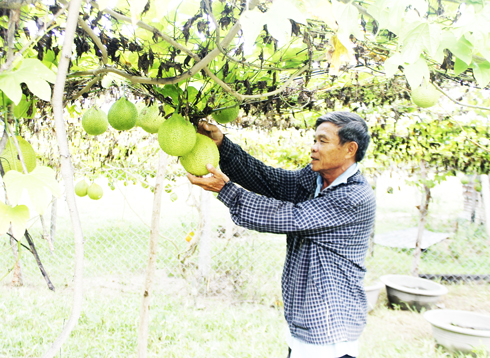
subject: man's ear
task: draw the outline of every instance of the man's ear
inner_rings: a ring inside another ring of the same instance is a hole
[[[345,144],[347,149],[346,158],[355,158],[358,148],[358,143],[353,141],[349,142],[348,142]]]

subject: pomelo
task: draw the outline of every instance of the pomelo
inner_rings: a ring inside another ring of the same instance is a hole
[[[109,110],[107,115],[109,124],[116,130],[128,130],[134,127],[138,121],[138,112],[136,106],[131,102],[124,97],[122,97],[113,104]]]
[[[89,186],[85,180],[80,180],[75,186],[75,194],[80,197],[83,197],[87,195]]]
[[[85,112],[82,118],[82,126],[88,135],[98,135],[104,133],[107,129],[109,125],[108,118],[105,112],[96,106],[94,106]]]
[[[196,141],[196,131],[193,125],[178,113],[175,113],[159,127],[158,134],[158,141],[162,150],[168,154],[174,156],[181,156],[191,151]]]
[[[412,90],[411,96],[413,103],[420,107],[424,108],[428,108],[433,106],[439,101],[440,93],[433,84],[423,82],[422,85]]]
[[[92,199],[95,200],[99,200],[103,195],[103,190],[101,186],[95,183],[93,183],[88,187],[87,192],[88,196]]]
[[[234,121],[238,116],[239,112],[239,106],[237,103],[234,107],[227,108],[214,112],[211,114],[214,120],[219,123],[224,124]]]
[[[198,132],[195,145],[190,152],[180,158],[180,162],[186,171],[196,176],[202,176],[208,174],[209,172],[206,167],[207,164],[211,164],[216,168],[219,164],[219,151],[213,140],[206,136],[199,133]]]
[[[138,125],[144,130],[149,133],[158,133],[159,127],[164,123],[165,119],[160,113],[158,106],[155,104],[148,107],[144,107],[140,112],[138,118]]]

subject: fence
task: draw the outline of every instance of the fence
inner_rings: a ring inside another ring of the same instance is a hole
[[[177,180],[172,192],[164,193],[157,264],[157,280],[165,280],[171,290],[178,290],[201,295],[225,295],[237,300],[258,301],[266,299],[281,304],[280,280],[285,249],[285,235],[262,234],[240,228],[231,223],[227,209],[209,193],[209,207],[202,210],[202,190],[190,185],[184,177]],[[131,285],[131,278],[145,273],[147,263],[149,232],[153,193],[139,185],[125,185],[118,183],[114,191],[105,186],[103,199],[94,202],[87,197],[76,199],[84,231],[85,245],[84,277],[88,280],[101,280],[108,283],[116,279]],[[433,277],[469,280],[489,278],[490,270],[490,245],[482,223],[472,223],[465,209],[464,188],[456,177],[434,188],[428,224],[428,229],[424,234],[424,243],[419,272]],[[416,189],[404,184],[404,179],[387,173],[378,180],[376,232],[366,262],[368,269],[366,284],[370,284],[383,274],[394,273],[410,274],[412,266],[414,229],[417,225],[419,195]],[[66,204],[60,198],[57,205],[56,233],[51,252],[47,241],[42,239],[42,225],[39,219],[33,221],[29,230],[35,242],[40,258],[55,287],[69,285],[73,276],[74,246]],[[24,284],[46,284],[33,257],[26,249],[21,249],[20,265]],[[14,263],[10,240],[4,235],[0,240],[0,266],[5,275]],[[185,239],[192,232],[198,233],[203,214],[207,219],[210,235],[194,246]],[[3,279],[2,284],[8,284],[12,279],[12,272]]]

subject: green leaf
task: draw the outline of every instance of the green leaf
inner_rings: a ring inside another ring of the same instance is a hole
[[[27,226],[27,222],[30,217],[29,210],[26,205],[21,205],[13,207],[0,202],[0,236],[1,236],[8,232],[11,224],[12,229],[12,233],[15,237],[19,239],[23,236]]]
[[[458,75],[465,71],[468,67],[468,65],[463,61],[456,57],[454,67],[454,74],[457,75]]]
[[[183,92],[181,88],[176,85],[172,85],[166,84],[160,91],[164,96],[168,96],[171,97],[174,103],[177,104],[179,103],[179,97]]]
[[[477,82],[482,88],[487,86],[490,82],[490,62],[486,61],[478,64],[474,62],[469,66],[473,69],[473,73],[475,78]]]
[[[394,33],[398,35],[402,24],[401,18],[402,19],[407,5],[403,1],[395,0],[378,0],[368,8],[369,13],[374,17],[379,24],[380,29],[387,29]]]
[[[0,89],[17,105],[21,101],[22,97],[21,83],[26,83],[30,91],[38,97],[46,101],[50,101],[51,97],[51,88],[47,82],[55,83],[56,75],[41,62],[37,59],[25,59],[17,70],[4,72],[0,74]]]
[[[344,41],[348,39],[351,34],[360,40],[364,39],[364,35],[361,30],[358,21],[359,16],[359,12],[357,8],[353,5],[351,3],[345,4],[341,2],[333,0],[332,5],[333,13],[339,26],[339,31],[338,29],[337,35],[339,39],[345,46],[349,46],[349,42]]]
[[[400,53],[396,53],[385,61],[384,64],[386,75],[389,78],[393,77],[395,73],[399,71],[399,66],[403,64],[404,62],[403,58]]]
[[[449,45],[448,48],[454,55],[464,62],[469,65],[471,63],[472,59],[473,46],[465,37],[461,37],[458,41],[454,43]]]
[[[7,188],[7,192],[10,200],[14,206],[18,204],[25,189],[27,191],[29,198],[36,212],[42,215],[49,204],[51,200],[51,193],[58,198],[61,194],[61,190],[59,185],[55,178],[55,173],[53,169],[43,166],[37,166],[34,170],[28,174],[24,174],[14,170],[7,172],[4,177],[4,182]]]
[[[418,87],[422,82],[424,78],[428,81],[430,78],[430,73],[425,59],[421,55],[418,60],[412,64],[404,67],[404,73],[412,89]]]
[[[400,34],[400,41],[402,44],[402,56],[405,62],[410,64],[418,60],[422,52],[427,46],[428,43],[430,47],[430,34],[429,25],[425,22],[415,22],[406,27],[407,30],[403,30]]]

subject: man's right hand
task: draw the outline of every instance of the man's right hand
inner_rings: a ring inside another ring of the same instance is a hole
[[[218,148],[221,146],[223,139],[223,134],[219,128],[215,125],[208,123],[204,121],[199,122],[199,123],[197,132],[201,134],[205,135],[212,139],[214,141]]]

